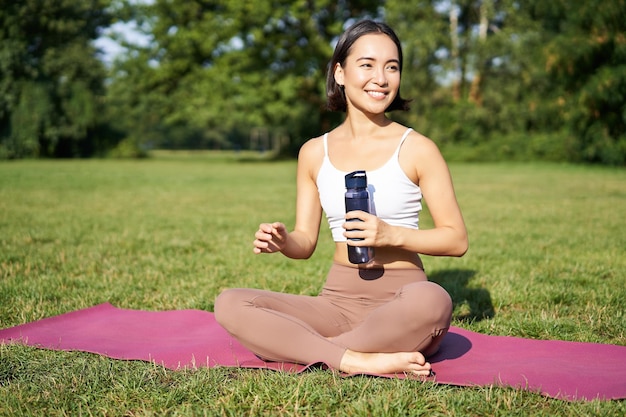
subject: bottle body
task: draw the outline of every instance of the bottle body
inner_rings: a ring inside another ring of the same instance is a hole
[[[346,187],[345,198],[345,206],[346,212],[358,210],[370,213],[370,198],[367,186],[367,179],[365,171],[355,171],[345,176]],[[373,249],[368,247],[360,247],[348,245],[348,257],[350,262],[354,264],[360,264],[369,262],[373,257]],[[363,239],[349,239],[355,241]],[[360,221],[356,219],[354,221]]]

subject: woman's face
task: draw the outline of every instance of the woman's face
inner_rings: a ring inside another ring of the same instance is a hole
[[[398,50],[395,44],[386,34],[367,34],[355,41],[343,65],[337,64],[335,68],[335,79],[337,83],[344,86],[348,110],[354,108],[368,114],[377,114],[384,113],[385,109],[393,102],[398,92],[400,84],[400,67]]]

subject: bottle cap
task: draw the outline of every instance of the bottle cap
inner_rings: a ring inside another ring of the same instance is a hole
[[[359,188],[367,188],[367,179],[366,172],[362,170],[358,170],[360,171],[355,171],[350,173],[345,176],[345,184],[346,188],[350,189]]]

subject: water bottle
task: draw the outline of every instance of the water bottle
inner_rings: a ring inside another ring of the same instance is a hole
[[[345,206],[346,212],[355,210],[359,210],[370,213],[370,206],[369,193],[367,189],[367,177],[365,171],[355,171],[345,175],[345,184],[346,188],[345,197]],[[350,262],[356,264],[368,263],[373,257],[373,249],[368,247],[360,247],[348,245],[348,257]],[[357,218],[350,221],[359,221]],[[362,239],[350,239],[353,240],[364,240]]]

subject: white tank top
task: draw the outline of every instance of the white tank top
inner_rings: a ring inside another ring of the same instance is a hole
[[[408,129],[402,137],[399,144],[392,157],[380,168],[366,172],[371,205],[370,212],[391,225],[417,229],[419,225],[419,214],[422,208],[422,195],[420,187],[411,181],[399,165],[398,157],[401,146],[412,129]],[[333,238],[336,243],[345,241],[343,225],[345,221],[345,176],[348,172],[340,171],[333,166],[329,158],[327,141],[328,133],[323,136],[325,154],[316,181],[322,207],[326,215]]]

